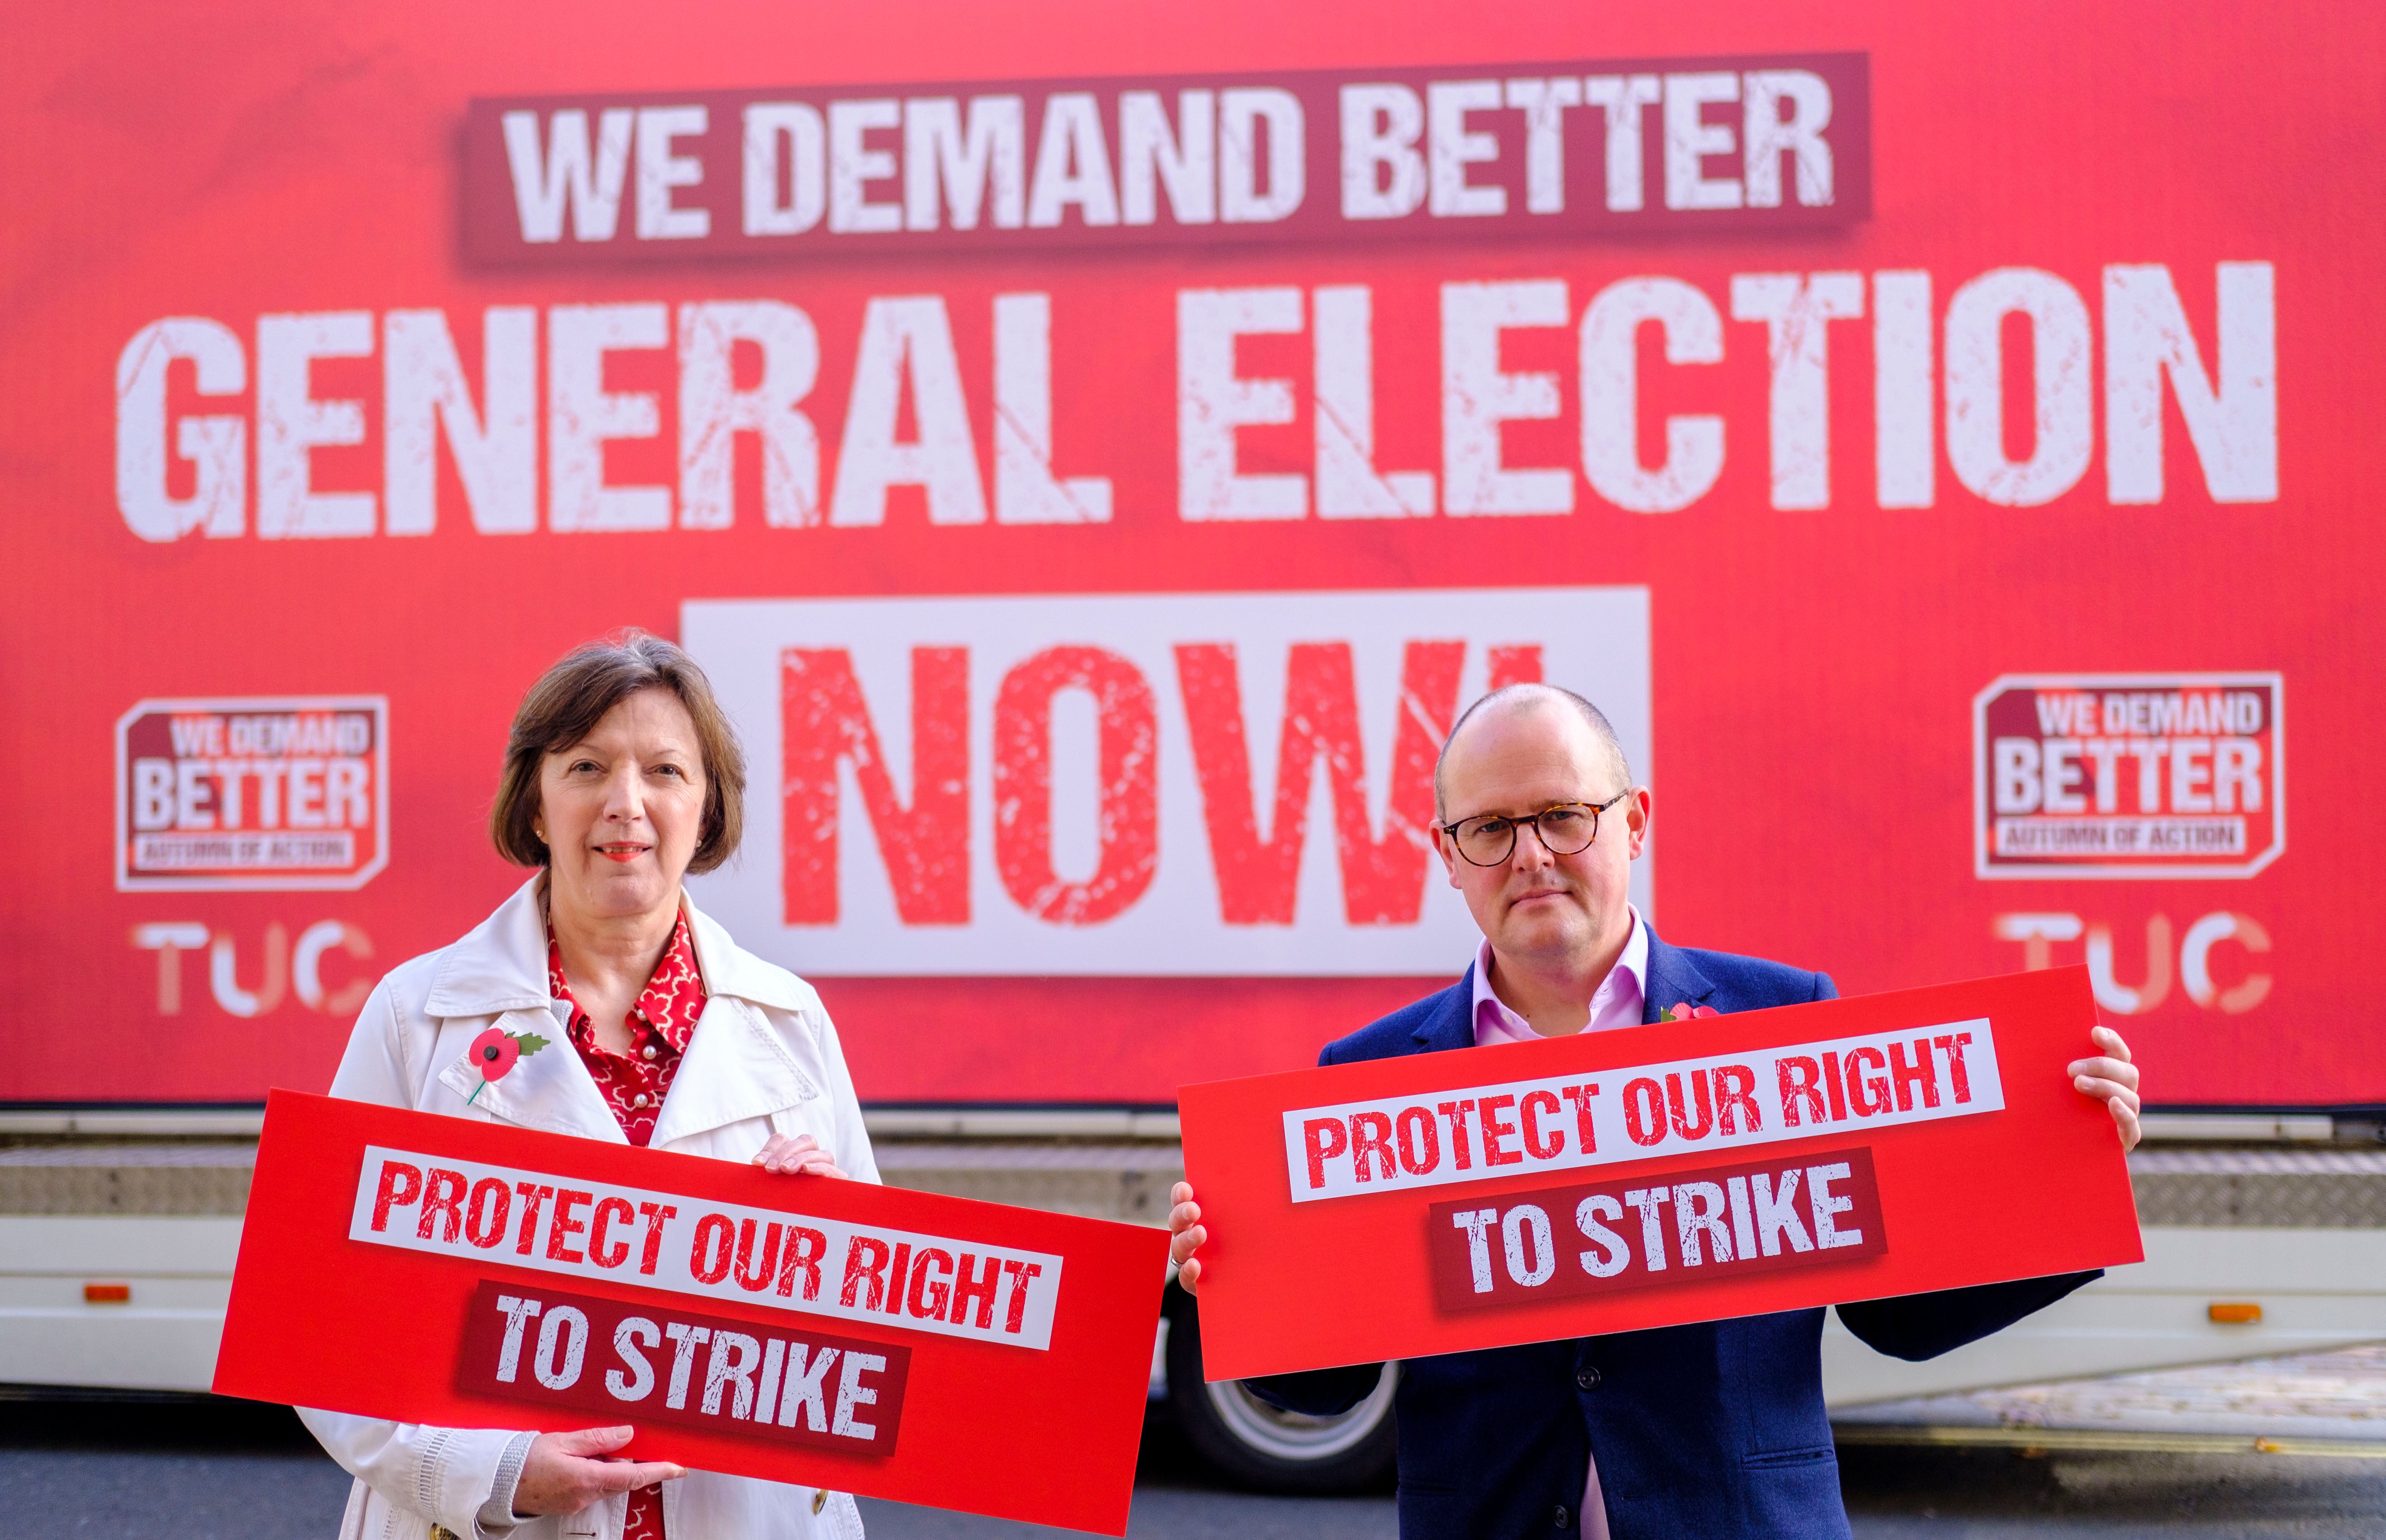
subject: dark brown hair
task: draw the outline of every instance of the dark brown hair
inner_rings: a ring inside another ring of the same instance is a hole
[[[540,776],[544,757],[580,744],[615,705],[643,689],[670,690],[686,709],[694,726],[705,772],[706,798],[702,825],[687,871],[700,874],[719,868],[735,852],[741,837],[746,775],[743,751],[701,669],[676,645],[632,628],[577,648],[549,669],[525,695],[511,726],[500,784],[490,814],[490,834],[498,853],[519,866],[546,866],[550,853],[534,830],[541,807]]]

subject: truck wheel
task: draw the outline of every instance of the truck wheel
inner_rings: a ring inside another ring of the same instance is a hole
[[[1361,1404],[1342,1414],[1316,1417],[1281,1410],[1254,1396],[1237,1382],[1204,1383],[1196,1299],[1171,1281],[1165,1305],[1169,1324],[1166,1352],[1168,1401],[1186,1439],[1207,1462],[1236,1484],[1264,1492],[1319,1495],[1352,1492],[1380,1486],[1393,1470],[1398,1437],[1392,1405],[1399,1366],[1388,1362],[1379,1383]]]

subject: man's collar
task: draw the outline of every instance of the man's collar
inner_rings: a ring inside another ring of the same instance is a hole
[[[1678,1003],[1702,1005],[1715,992],[1715,985],[1700,971],[1684,950],[1669,945],[1651,934],[1642,1020],[1645,1024],[1657,1022],[1662,1012]]]
[[[1627,904],[1629,925],[1627,939],[1615,963],[1594,989],[1593,1001],[1601,990],[1612,990],[1617,971],[1627,975],[1645,1001],[1649,995],[1650,931],[1635,906]],[[1473,985],[1468,1020],[1471,1028],[1487,1000],[1519,1023],[1524,1020],[1500,999],[1489,983],[1494,950],[1488,936],[1480,942],[1471,975]]]
[[[1626,905],[1632,922],[1626,945],[1611,975],[1617,970],[1626,973],[1645,998],[1647,992],[1650,950],[1648,927],[1635,906]]]

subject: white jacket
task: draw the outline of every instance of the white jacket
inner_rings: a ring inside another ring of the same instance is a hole
[[[407,962],[383,977],[364,1007],[331,1089],[338,1096],[622,1144],[622,1130],[583,1063],[558,1028],[547,984],[546,929],[534,878],[457,944]],[[649,1147],[746,1162],[775,1133],[812,1135],[853,1179],[880,1180],[835,1032],[813,988],[790,973],[747,954],[688,901],[685,909],[709,1001],[661,1108]],[[334,1459],[357,1477],[343,1521],[341,1540],[428,1540],[434,1524],[463,1537],[509,1535],[511,1540],[622,1540],[627,1497],[612,1496],[575,1515],[538,1518],[504,1530],[479,1521],[502,1473],[509,1496],[521,1454],[508,1455],[521,1431],[439,1428],[302,1409],[299,1415]],[[780,1537],[860,1540],[863,1526],[850,1496],[694,1471],[662,1487],[666,1531],[672,1540],[775,1540]],[[493,1024],[515,1033],[535,1030],[554,1042],[467,1101],[483,1082],[466,1056],[471,1040]]]

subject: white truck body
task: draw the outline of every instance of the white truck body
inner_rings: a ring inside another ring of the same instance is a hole
[[[1835,1407],[1981,1387],[2304,1351],[2386,1338],[2386,1153],[2367,1127],[2319,1118],[2156,1118],[2133,1164],[2147,1257],[1995,1336],[1921,1364],[1876,1355],[1832,1321],[1824,1339],[1827,1393]],[[237,1248],[258,1116],[256,1112],[0,1114],[0,1383],[198,1392],[208,1385]],[[1168,1113],[880,1112],[870,1120],[887,1179],[905,1185],[1137,1222],[1161,1222],[1182,1160]],[[2214,1305],[2257,1305],[2257,1321],[2216,1321]],[[126,1284],[129,1299],[87,1299],[86,1285]]]

